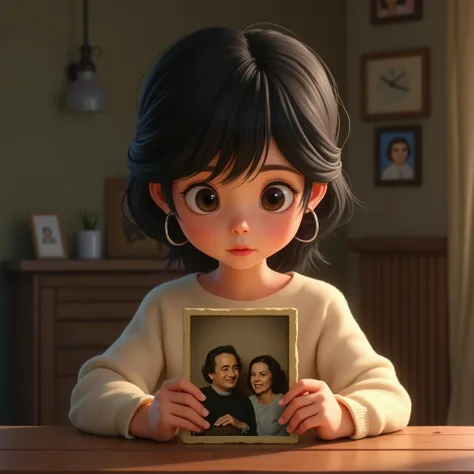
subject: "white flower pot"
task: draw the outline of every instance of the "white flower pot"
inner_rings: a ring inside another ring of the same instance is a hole
[[[81,230],[78,234],[78,258],[87,260],[100,259],[102,254],[101,230]]]

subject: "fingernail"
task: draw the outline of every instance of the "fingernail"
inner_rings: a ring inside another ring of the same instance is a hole
[[[284,420],[281,416],[278,420],[279,425],[280,424],[284,424]]]
[[[278,402],[278,405],[283,406],[285,404],[283,400],[284,399],[280,399]]]
[[[210,426],[209,422],[206,421],[205,424],[205,429],[208,429]]]
[[[209,413],[210,412],[206,409],[203,409],[203,416],[207,416]]]

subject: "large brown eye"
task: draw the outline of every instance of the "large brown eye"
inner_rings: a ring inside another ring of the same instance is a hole
[[[288,186],[282,185],[273,184],[265,188],[261,196],[261,207],[266,210],[270,212],[282,212],[290,207],[294,199],[294,193]]]
[[[219,199],[217,193],[211,188],[207,186],[195,186],[188,191],[185,196],[186,203],[191,210],[199,214],[208,214],[216,211],[219,207]]]

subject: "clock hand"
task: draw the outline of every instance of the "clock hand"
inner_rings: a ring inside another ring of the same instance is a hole
[[[381,80],[391,87],[393,87],[394,84],[393,81],[391,81],[384,76],[381,75],[380,78]]]
[[[396,77],[393,81],[394,85],[395,84],[407,73],[404,71]]]
[[[409,89],[408,88],[397,84],[393,84],[392,87],[399,90],[406,92],[408,92]]]

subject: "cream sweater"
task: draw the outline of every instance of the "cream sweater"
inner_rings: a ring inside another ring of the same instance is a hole
[[[70,420],[78,428],[90,433],[106,435],[121,435],[130,439],[129,424],[138,406],[146,400],[151,399],[165,379],[182,375],[183,308],[266,308],[293,307],[298,310],[298,378],[313,378],[325,381],[340,402],[348,408],[354,419],[356,430],[353,438],[377,435],[402,429],[408,424],[411,411],[410,397],[398,381],[394,368],[390,361],[375,352],[352,315],[344,296],[332,285],[292,272],[293,277],[287,286],[272,295],[253,301],[228,300],[209,293],[201,287],[195,273],[163,284],[150,291],[142,302],[133,318],[122,334],[104,353],[89,360],[81,368],[71,397]]]

